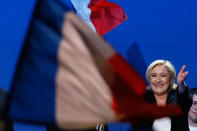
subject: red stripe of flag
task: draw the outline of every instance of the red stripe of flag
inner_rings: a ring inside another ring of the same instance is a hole
[[[135,93],[139,95],[143,95],[146,87],[146,84],[142,77],[139,75],[137,71],[136,71],[132,68],[131,67],[119,54],[116,54],[110,58],[109,61],[109,62],[111,66],[116,72],[119,75],[126,81]]]
[[[111,30],[120,24],[127,19],[126,15],[123,9],[118,5],[111,2],[109,2],[105,0],[91,0],[91,1],[88,6],[91,10],[91,14],[90,18],[93,24],[96,29],[97,32],[101,35],[103,35]]]

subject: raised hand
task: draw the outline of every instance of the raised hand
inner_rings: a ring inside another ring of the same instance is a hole
[[[178,72],[177,81],[178,85],[179,85],[185,80],[187,75],[188,75],[188,71],[184,72],[184,71],[186,67],[187,66],[183,65],[179,73]]]

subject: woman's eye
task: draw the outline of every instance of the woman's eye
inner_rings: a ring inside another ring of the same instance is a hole
[[[152,74],[151,77],[156,77],[156,75],[154,74]]]
[[[162,77],[166,77],[168,75],[162,75]]]

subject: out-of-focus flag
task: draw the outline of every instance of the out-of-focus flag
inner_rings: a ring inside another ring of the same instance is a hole
[[[83,20],[94,30],[101,35],[103,35],[111,30],[127,19],[126,15],[123,9],[118,5],[114,3],[106,1],[107,0],[71,0],[72,3],[77,12],[77,15]]]
[[[146,80],[145,73],[146,73],[147,65],[145,61],[141,51],[138,44],[135,41],[134,44],[133,42],[126,53],[127,57],[127,59],[128,63],[136,70],[137,70],[140,75],[140,77],[141,75],[143,79]]]
[[[9,120],[35,123],[54,124],[63,129],[82,129],[94,127],[98,124],[113,121],[128,121],[134,123],[151,120],[160,117],[172,114],[181,114],[180,108],[173,106],[159,107],[146,103],[143,99],[143,94],[146,86],[144,81],[137,71],[130,67],[124,59],[108,44],[72,13],[58,0],[39,0],[37,4],[36,8],[18,65],[12,85],[11,92],[8,115]]]

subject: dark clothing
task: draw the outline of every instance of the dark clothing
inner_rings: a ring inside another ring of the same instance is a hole
[[[171,131],[189,131],[188,124],[188,118],[187,116],[190,106],[189,91],[187,87],[183,92],[178,92],[180,91],[171,89],[168,93],[167,100],[166,99],[166,104],[175,104],[179,105],[182,109],[184,114],[183,116],[170,116],[171,120]],[[151,90],[147,90],[145,94],[145,100],[150,103],[156,103],[156,100],[154,94]]]
[[[5,117],[4,119],[5,115],[5,109],[7,102],[6,104],[8,96],[8,95],[7,91],[1,88],[0,89],[0,118],[2,121],[0,123],[1,127],[0,125],[0,130],[3,131],[14,131],[14,130],[12,122],[8,122],[4,121]]]
[[[11,122],[8,122],[4,123],[2,127],[0,127],[0,131],[14,131],[13,124]]]
[[[109,131],[108,128],[108,126],[106,125],[97,125],[95,128],[83,130],[72,130],[75,131]],[[49,131],[72,131],[70,130],[63,130],[56,128],[58,127],[52,126],[47,126],[46,130]]]

